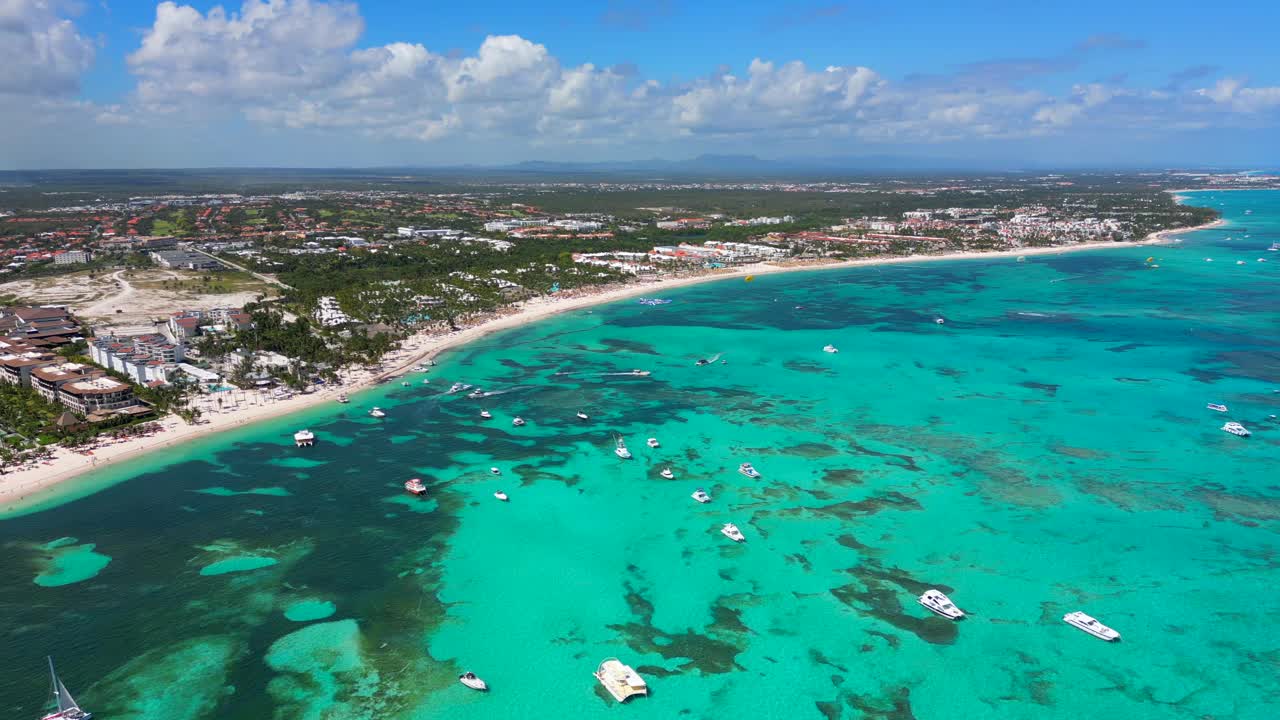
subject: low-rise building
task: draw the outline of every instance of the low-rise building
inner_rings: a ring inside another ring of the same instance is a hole
[[[195,270],[222,270],[226,267],[216,259],[200,253],[182,250],[158,250],[150,253],[151,258],[158,264],[165,268]]]

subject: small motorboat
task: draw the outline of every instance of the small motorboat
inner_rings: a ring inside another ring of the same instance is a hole
[[[478,399],[484,397],[485,395],[484,391],[478,388],[467,395],[466,397],[470,399]]]
[[[651,437],[647,439],[646,443],[649,448],[658,448],[660,445],[659,441],[655,438]]]
[[[1207,403],[1207,409],[1213,410],[1219,412],[1228,412],[1228,409],[1226,405],[1215,403]]]
[[[615,442],[615,454],[622,459],[632,459],[632,453],[628,450],[622,437],[618,436]]]
[[[482,410],[479,416],[483,419],[490,419],[493,417],[491,412],[487,410]]]
[[[590,418],[585,412],[579,411],[576,413],[576,417],[581,420],[586,420]]]
[[[522,418],[517,416],[512,421],[512,425],[515,427],[520,427],[525,425],[526,423]]]
[[[748,462],[744,462],[739,466],[738,471],[741,474],[752,479],[757,479],[761,477],[761,473],[754,468],[752,464]]]
[[[1079,611],[1067,613],[1063,617],[1063,621],[1095,637],[1111,642],[1120,640],[1120,633],[1101,623],[1091,616]]]
[[[958,620],[965,617],[965,613],[953,604],[945,594],[935,589],[929,589],[918,598],[918,603],[933,612],[947,619]]]
[[[636,695],[647,695],[647,684],[630,666],[624,664],[616,658],[608,658],[601,663],[594,675],[600,684],[620,703],[626,702],[630,698]]]
[[[1238,265],[1245,265],[1246,263],[1246,262],[1242,260],[1239,260],[1235,263]]]
[[[639,377],[644,377],[648,376],[652,373],[649,371],[637,369],[633,369],[630,373],[631,375]]]
[[[423,378],[422,382],[424,383],[422,384],[430,384],[430,379],[428,378]]]
[[[341,404],[345,404],[349,403],[349,397],[345,394],[341,394],[337,397],[336,401]]]
[[[660,472],[660,476],[666,479],[674,479],[674,475],[673,471],[669,468],[665,468]]]
[[[421,480],[416,477],[405,482],[404,486],[407,491],[417,496],[420,496],[426,493],[427,489]]]
[[[501,470],[497,467],[491,467],[489,470],[491,474],[496,476],[501,474]]]
[[[369,413],[370,416],[376,418],[382,418],[386,417],[386,412],[379,407],[374,406]]]
[[[935,323],[941,325],[945,323],[945,322],[944,318],[940,317],[936,317],[935,319]]]
[[[828,344],[823,347],[823,351],[827,353],[838,353],[839,351],[837,347],[831,344]]]
[[[459,682],[469,688],[478,691],[488,691],[487,683],[472,672],[466,672],[459,676]]]
[[[444,394],[453,394],[471,389],[471,385],[463,383],[454,383]]]
[[[721,533],[735,542],[741,542],[745,541],[745,537],[737,526],[731,523],[725,523],[721,529]]]
[[[410,387],[410,383],[406,381],[404,381],[401,383],[402,387]]]
[[[298,447],[309,447],[313,445],[315,437],[312,431],[304,429],[299,431],[294,434],[295,445]]]
[[[701,488],[697,488],[691,496],[694,500],[700,503],[705,504],[711,502],[711,496]]]
[[[703,366],[707,365],[711,363],[711,361],[706,359],[700,359],[695,362],[695,366]]]
[[[1238,422],[1227,422],[1222,426],[1222,430],[1231,434],[1242,437],[1247,437],[1251,435],[1251,432]]]
[[[494,497],[499,500],[506,502],[509,498],[507,494],[503,491],[499,490],[499,491],[494,492]]]

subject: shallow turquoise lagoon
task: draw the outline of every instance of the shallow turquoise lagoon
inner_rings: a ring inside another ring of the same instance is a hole
[[[424,385],[383,387],[330,407],[188,445],[184,457],[148,458],[87,481],[104,490],[0,523],[1,710],[5,717],[36,718],[47,689],[42,657],[53,653],[71,690],[102,719],[423,718],[1037,718],[1273,718],[1280,703],[1280,534],[1280,301],[1279,192],[1200,193],[1233,223],[1165,247],[862,268],[721,282],[666,293],[670,306],[618,302],[490,337],[446,355]],[[610,655],[634,664],[650,681],[653,694],[618,709],[590,675]],[[1061,623],[1070,610],[1084,610],[1121,631],[1124,642],[1108,645]],[[957,624],[929,615],[914,599],[930,586],[945,590],[970,616]],[[452,382],[474,383],[493,394],[478,400],[440,394]],[[455,682],[464,669],[480,673],[493,690],[480,696]],[[291,432],[305,425],[319,436],[314,448],[293,448]],[[748,539],[735,546],[718,533],[723,522],[737,523]],[[410,476],[428,484],[425,499],[401,493]],[[1248,440],[1219,431],[1228,419],[1254,431]],[[612,453],[618,435],[636,456],[625,462]],[[735,471],[746,460],[764,474],[751,481]],[[375,424],[364,415],[375,404],[390,414]],[[689,498],[701,486],[715,498],[704,506]]]

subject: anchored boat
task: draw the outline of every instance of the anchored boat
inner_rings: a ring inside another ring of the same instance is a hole
[[[622,459],[631,459],[633,454],[628,450],[622,437],[618,436],[615,442],[615,454]]]
[[[309,447],[313,445],[315,437],[312,431],[306,429],[298,431],[294,435],[295,445],[298,447]]]
[[[420,479],[414,478],[407,481],[404,485],[405,489],[410,493],[415,495],[420,496],[426,493],[427,489]]]
[[[1101,623],[1091,616],[1079,611],[1067,613],[1063,617],[1063,621],[1089,634],[1109,642],[1120,640],[1120,633]]]
[[[632,697],[638,695],[647,695],[647,683],[629,666],[624,664],[616,658],[608,658],[601,663],[594,675],[603,687],[620,703],[625,702]]]
[[[731,523],[725,523],[721,529],[721,533],[730,539],[738,543],[745,541],[745,537],[738,527]]]
[[[488,691],[487,683],[472,672],[468,671],[459,676],[459,682],[465,686],[474,690],[481,691]]]
[[[761,474],[748,462],[744,462],[739,467],[738,472],[747,477],[753,479],[757,479],[761,477]]]
[[[929,589],[917,599],[920,605],[947,619],[958,620],[965,617],[965,613],[953,604],[951,600],[943,593],[935,589]]]

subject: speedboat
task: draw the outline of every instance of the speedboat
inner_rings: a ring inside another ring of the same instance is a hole
[[[1251,435],[1251,432],[1238,422],[1226,422],[1221,429],[1226,432],[1242,437],[1247,437]]]
[[[51,657],[48,660],[52,683],[52,692],[57,711],[42,716],[41,720],[92,720],[92,714],[80,708],[75,700],[55,672]]]
[[[585,412],[579,411],[576,413],[576,417],[581,420],[586,420],[590,418]]]
[[[660,445],[659,441],[655,438],[651,437],[647,439],[646,443],[649,448],[658,448]]]
[[[1079,611],[1067,613],[1063,617],[1063,621],[1093,636],[1110,642],[1120,640],[1120,633],[1100,622],[1091,616]]]
[[[1207,403],[1207,409],[1213,410],[1219,412],[1228,412],[1228,407],[1222,404],[1214,403]]]
[[[494,492],[494,497],[501,501],[508,501],[509,497],[504,491],[499,490],[499,491]]]
[[[955,606],[945,594],[935,589],[929,589],[917,599],[920,605],[943,617],[954,620],[958,620],[965,617],[965,613]]]
[[[525,425],[526,423],[522,418],[517,416],[512,421],[512,425],[515,427],[520,427]]]
[[[483,419],[490,419],[493,417],[491,412],[487,410],[482,410],[479,416]]]
[[[632,455],[625,445],[625,443],[622,437],[618,436],[615,443],[615,454],[622,459],[631,459]]]
[[[647,695],[647,683],[629,666],[624,664],[616,658],[608,658],[601,663],[594,675],[603,687],[620,703],[625,702],[630,698],[637,695]]]
[[[472,672],[468,671],[459,676],[459,682],[471,689],[479,691],[487,691],[488,687],[486,683]]]
[[[313,445],[315,437],[313,432],[305,429],[299,431],[294,434],[295,445],[298,447],[309,447]]]
[[[945,323],[945,322],[944,318],[940,317],[936,317],[938,318],[935,318],[935,323],[940,325]]]
[[[463,383],[454,383],[444,394],[453,394],[471,389],[472,387],[471,385]]]
[[[631,375],[641,377],[649,376],[651,373],[650,371],[635,369],[630,372]]]
[[[748,462],[744,462],[739,466],[738,471],[741,474],[752,479],[757,479],[761,477],[761,474]]]
[[[674,479],[674,475],[673,471],[669,468],[665,468],[660,472],[660,476],[666,479]]]
[[[743,542],[745,537],[736,525],[729,523],[725,523],[721,529],[721,533],[730,539],[736,542]]]
[[[828,344],[823,347],[823,351],[827,353],[838,353],[839,351],[833,344]]]
[[[710,364],[711,361],[706,359],[700,359],[695,362],[695,366],[704,366]]]
[[[403,386],[401,387],[410,387],[410,383],[406,381],[402,381],[401,385]]]
[[[350,401],[348,397],[345,393],[339,395],[336,400],[339,404],[346,404]]]
[[[413,478],[405,482],[404,486],[406,490],[412,494],[419,496],[425,494],[427,489],[420,479],[416,478]]]
[[[709,503],[711,500],[711,496],[701,488],[697,488],[690,496],[696,501],[703,504]]]
[[[484,397],[485,393],[481,389],[477,388],[467,395],[466,397],[470,399],[478,399]]]
[[[491,474],[496,476],[501,474],[501,470],[497,467],[492,467],[491,466],[490,471]]]
[[[1242,260],[1239,260],[1235,263],[1238,265],[1245,265],[1246,263],[1246,262]]]
[[[375,406],[369,413],[369,415],[375,418],[382,418],[386,417],[386,413],[380,408]]]

